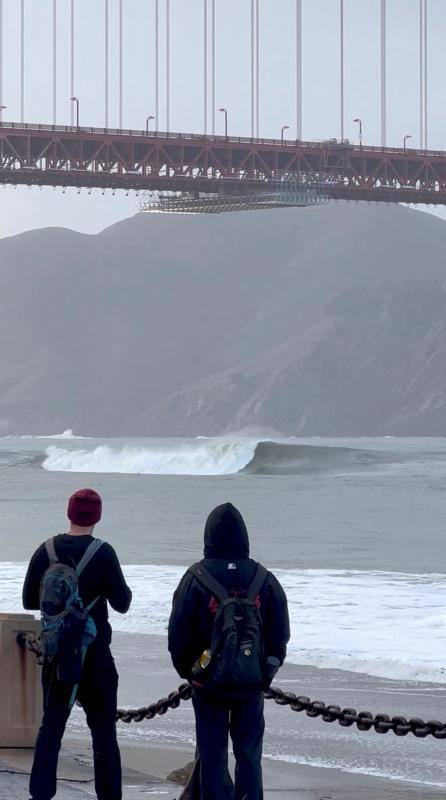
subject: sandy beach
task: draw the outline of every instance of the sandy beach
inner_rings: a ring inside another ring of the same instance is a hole
[[[412,737],[380,736],[372,732],[365,733],[312,719],[267,701],[264,770],[265,798],[271,800],[278,796],[283,800],[396,800],[400,798],[419,798],[430,800],[443,795],[442,774],[445,764],[444,743],[431,739],[419,740]],[[182,788],[165,780],[170,772],[183,766],[194,757],[193,711],[190,703],[182,703],[180,707],[155,720],[118,726],[124,774],[124,800],[135,800],[150,796],[172,800],[179,797]],[[385,680],[357,674],[288,665],[282,671],[278,685],[301,694],[361,710],[384,711],[428,718],[446,718],[446,687]],[[180,683],[170,664],[164,637],[115,634],[113,650],[120,675],[120,705],[126,707],[144,705],[163,697]],[[64,742],[60,764],[58,797],[68,800],[94,797],[91,750],[82,710],[75,708]],[[26,798],[27,776],[31,765],[32,751],[2,750],[0,754],[0,800]]]
[[[347,774],[337,770],[328,770],[276,762],[265,759],[264,768],[265,800],[279,797],[283,800],[374,800],[397,800],[422,798],[426,800],[435,800],[443,795],[443,791],[369,776]],[[124,785],[123,800],[141,800],[145,797],[162,798],[172,800],[180,795],[181,787],[165,780],[170,770],[183,766],[193,756],[193,747],[168,745],[132,745],[121,746]],[[63,800],[77,800],[95,796],[93,779],[91,750],[86,738],[67,738],[63,748],[59,770],[59,785],[57,797]],[[9,751],[0,751],[0,800],[18,800],[26,797],[29,770],[31,765],[32,751]]]
[[[283,800],[373,800],[395,800],[412,799],[435,800],[443,795],[443,791],[397,782],[388,781],[371,776],[349,775],[338,770],[327,770],[275,762],[265,759],[264,768],[265,800],[279,797]],[[169,770],[181,767],[192,757],[193,747],[148,745],[125,745],[121,748],[124,785],[123,800],[142,800],[149,797],[173,800],[181,795],[181,787],[165,780]],[[66,739],[60,761],[58,797],[62,800],[81,800],[86,797],[94,797],[91,750],[86,739]],[[32,751],[0,751],[0,800],[22,800],[26,795]]]

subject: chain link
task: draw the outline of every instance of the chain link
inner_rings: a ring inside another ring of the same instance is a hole
[[[40,666],[43,664],[44,658],[42,649],[39,638],[35,634],[23,632],[17,634],[17,642],[22,649],[27,649],[35,655],[36,663]]]
[[[164,715],[170,709],[174,709],[179,706],[181,701],[190,700],[192,695],[192,687],[186,683],[180,685],[177,691],[170,693],[167,698],[162,698],[157,702],[146,707],[142,707],[138,709],[117,709],[117,720],[127,723],[136,722],[153,719],[157,715]]]
[[[365,711],[358,712],[352,708],[343,708],[334,704],[327,705],[321,701],[311,701],[307,696],[298,696],[290,692],[284,692],[276,687],[271,687],[265,694],[265,698],[273,700],[277,705],[290,707],[292,711],[303,712],[310,718],[321,717],[323,721],[332,723],[337,721],[341,727],[350,727],[354,725],[361,731],[369,731],[373,729],[377,734],[385,734],[390,731],[401,737],[411,733],[418,738],[424,738],[430,735],[439,740],[446,740],[446,724],[436,720],[425,721],[419,718],[407,718],[403,716],[390,716],[381,713],[375,715]],[[165,715],[168,710],[177,708],[182,701],[191,700],[192,688],[189,683],[184,683],[175,691],[151,705],[134,709],[118,709],[116,719],[125,723],[138,722],[152,719],[157,715]],[[38,665],[43,664],[43,654],[39,639],[34,634],[19,633],[17,637],[18,645],[34,653]]]
[[[403,715],[390,717],[385,714],[374,715],[369,712],[358,712],[352,708],[341,709],[339,705],[326,705],[320,701],[311,701],[307,696],[297,696],[293,693],[284,691],[272,686],[269,691],[265,693],[265,698],[274,700],[276,704],[283,706],[288,705],[293,711],[304,712],[311,718],[321,717],[326,722],[337,722],[343,727],[349,727],[356,725],[359,730],[366,731],[373,729],[376,733],[384,734],[391,730],[396,736],[406,736],[409,732],[419,739],[430,735],[439,740],[446,740],[446,724],[436,720],[427,721],[417,718],[406,719]]]

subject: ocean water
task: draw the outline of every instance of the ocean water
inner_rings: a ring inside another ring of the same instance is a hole
[[[287,659],[292,663],[347,670],[379,677],[446,683],[446,576],[437,574],[427,575],[352,571],[304,570],[287,570],[280,568],[274,571],[287,592],[292,630]],[[162,635],[166,633],[173,593],[184,571],[182,566],[125,565],[124,570],[128,582],[135,595],[129,614],[123,616],[111,611],[110,617],[114,631]],[[25,564],[3,562],[0,581],[0,608],[19,613],[22,609],[20,595],[26,568]]]
[[[85,439],[67,431],[59,437],[13,437],[0,439],[0,610],[21,611],[20,591],[27,560],[40,541],[66,529],[65,508],[67,495],[86,484],[101,492],[105,506],[98,534],[114,543],[134,593],[133,608],[125,618],[112,614],[114,629],[126,633],[165,634],[172,594],[186,566],[201,557],[204,520],[214,505],[230,500],[243,511],[250,535],[252,555],[267,564],[283,583],[288,595],[292,628],[289,663],[344,671],[395,682],[416,681],[416,690],[430,692],[446,683],[446,439],[296,439],[261,441],[239,436],[218,439],[164,440]],[[391,775],[416,775],[421,782],[446,782],[446,761],[440,770],[437,750],[433,746],[434,780],[427,780],[425,756],[415,769],[415,755],[396,766],[378,764],[377,769]],[[348,747],[341,768],[363,771],[374,768]],[[273,747],[271,756],[294,760],[288,732],[281,748]],[[317,762],[317,740],[312,754],[298,756]],[[444,699],[435,717],[446,717]]]
[[[104,497],[104,516],[99,531],[115,545],[136,598],[126,620],[112,615],[115,629],[157,634],[165,632],[173,592],[186,565],[201,556],[203,523],[212,506],[229,499],[243,511],[250,533],[252,554],[275,571],[288,593],[292,630],[289,657],[293,662],[369,673],[376,676],[444,682],[446,671],[446,439],[281,440],[264,443],[244,438],[177,440],[86,440],[68,431],[49,440],[38,437],[4,438],[0,440],[0,545],[3,556],[0,577],[0,608],[19,611],[21,585],[27,559],[42,539],[66,529],[65,508],[67,495],[85,483],[98,489]]]

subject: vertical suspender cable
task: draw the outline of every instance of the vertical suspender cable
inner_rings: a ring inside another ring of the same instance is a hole
[[[207,0],[203,0],[203,21],[204,27],[203,58],[203,95],[204,107],[203,105],[204,115],[203,119],[204,125],[204,134],[207,135],[207,126],[208,122],[207,117],[208,104],[207,99],[208,90],[207,83],[208,44],[207,40],[208,32],[207,7]]]
[[[155,0],[155,127],[158,132],[159,129],[159,0]]]
[[[3,0],[0,0],[0,107],[3,105]],[[0,121],[2,121],[3,117],[3,109],[0,108]]]
[[[255,132],[255,35],[254,37],[255,23],[254,17],[255,9],[255,1],[251,0],[251,138],[254,138]]]
[[[340,117],[341,137],[342,141],[344,138],[344,0],[340,0]]]
[[[419,0],[419,61],[420,59],[419,68],[419,98],[420,120],[420,148],[424,149],[424,122],[423,115],[424,110],[423,89],[423,0]]]
[[[123,4],[122,0],[119,0],[119,41],[118,48],[119,52],[118,56],[119,66],[119,90],[118,88],[119,96],[118,102],[119,110],[119,128],[122,129],[123,125]]]
[[[296,0],[296,136],[298,140],[302,140],[302,0]]]
[[[260,34],[259,11],[259,0],[256,0],[256,137],[259,138],[259,129],[260,107],[260,70],[259,66],[260,60],[259,52],[260,48]]]
[[[105,23],[104,34],[104,120],[105,128],[108,128],[109,122],[109,0],[105,0],[104,4],[105,6],[104,10],[105,14],[104,25]]]
[[[211,91],[212,113],[212,135],[215,135],[215,79],[216,75],[215,64],[215,26],[216,22],[215,17],[215,0],[211,0],[212,3],[211,8],[211,45],[212,49],[211,60],[211,69],[212,73],[211,82]]]
[[[387,91],[386,48],[387,43],[386,38],[386,0],[381,0],[381,139],[382,147],[387,147]]]
[[[166,0],[166,130],[169,134],[170,128],[170,0]]]
[[[424,0],[424,144],[426,149],[428,149],[428,5],[427,0]]]
[[[71,93],[71,97],[75,97],[75,15],[74,0],[71,0],[71,68],[70,87]],[[74,104],[75,103],[71,102],[71,126],[74,126]]]
[[[25,89],[24,80],[25,58],[25,15],[24,0],[21,0],[21,122],[23,123],[25,120]]]
[[[53,21],[52,25],[53,41],[52,59],[53,79],[53,125],[56,125],[57,113],[57,6],[56,4],[57,0],[53,0]]]

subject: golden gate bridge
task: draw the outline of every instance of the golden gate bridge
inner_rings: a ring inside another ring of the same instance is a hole
[[[308,142],[302,139],[303,114],[302,87],[303,0],[294,0],[296,137],[290,138],[290,125],[282,125],[278,139],[260,137],[260,27],[262,7],[258,0],[246,0],[250,5],[250,100],[251,130],[249,136],[234,136],[228,126],[228,107],[215,107],[217,17],[225,1],[201,0],[203,32],[203,133],[174,133],[170,129],[171,0],[153,0],[155,113],[146,116],[143,130],[125,128],[123,121],[123,44],[124,0],[117,0],[118,128],[109,128],[110,60],[110,0],[101,1],[103,20],[104,96],[104,127],[80,125],[81,98],[76,94],[76,54],[79,48],[76,37],[76,0],[69,1],[70,125],[57,125],[58,70],[58,16],[62,0],[47,0],[52,9],[52,123],[26,123],[26,35],[29,0],[15,0],[19,22],[20,46],[20,122],[2,121],[8,108],[4,96],[4,3],[0,0],[0,183],[11,185],[45,186],[163,193],[166,211],[182,205],[185,210],[223,210],[270,205],[307,205],[326,199],[433,204],[446,204],[446,152],[428,149],[428,0],[415,0],[419,9],[419,147],[407,146],[413,135],[405,134],[402,147],[387,147],[387,3],[393,0],[378,0],[380,45],[381,145],[372,147],[364,141],[362,119],[355,118],[360,138],[356,144],[345,138],[345,0],[339,0],[339,138]],[[161,65],[164,69],[165,131],[160,130],[160,82]],[[216,135],[216,112],[224,115],[224,134]],[[164,39],[163,60],[160,47],[161,33]],[[161,4],[163,8],[163,31],[161,27]]]

